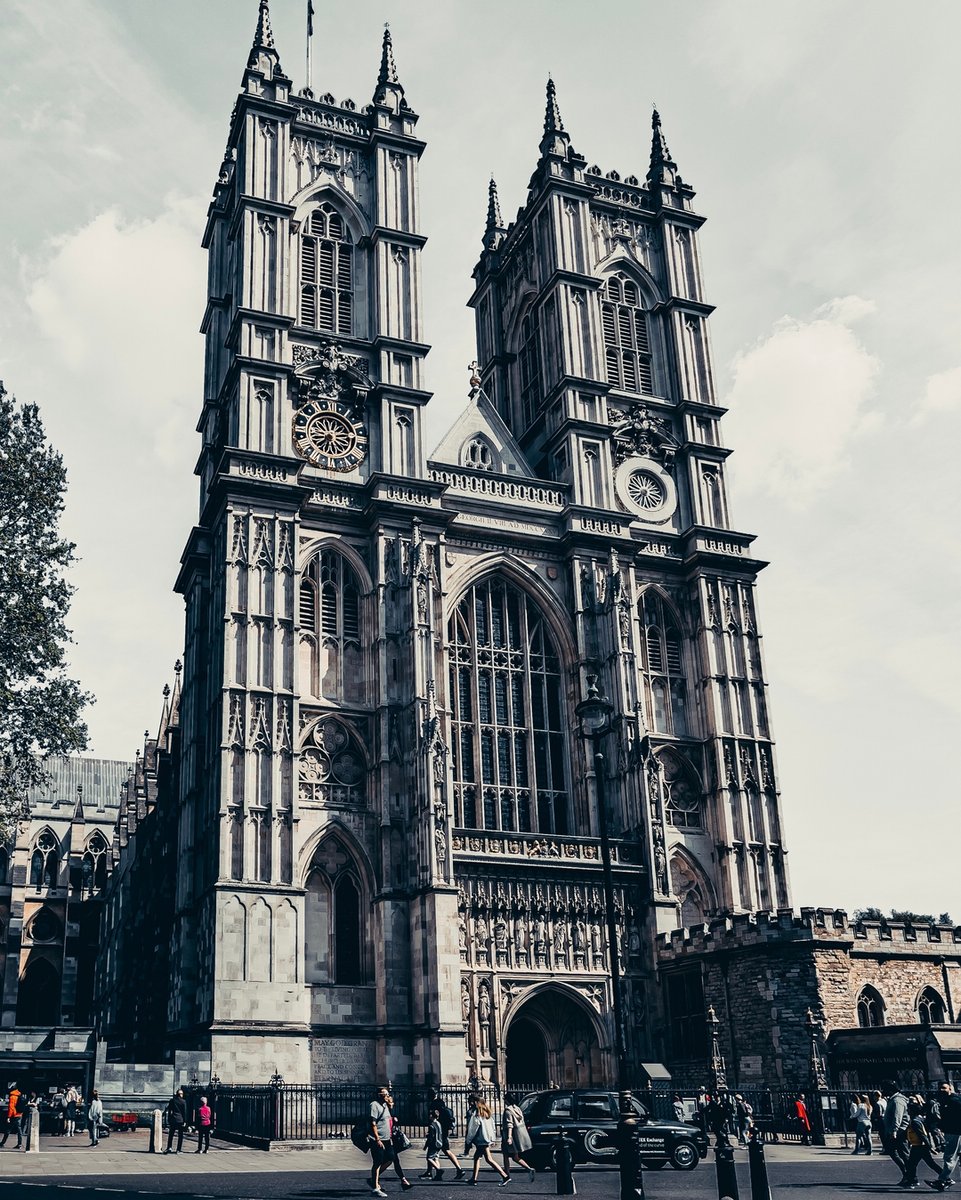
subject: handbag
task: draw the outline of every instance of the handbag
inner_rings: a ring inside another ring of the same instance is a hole
[[[398,1127],[393,1130],[391,1136],[391,1143],[395,1152],[398,1153],[405,1151],[411,1148],[412,1144],[409,1138],[403,1130],[404,1129]]]

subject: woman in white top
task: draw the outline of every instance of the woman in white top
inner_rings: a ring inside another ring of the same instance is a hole
[[[491,1150],[496,1134],[490,1107],[476,1095],[471,1095],[468,1099],[470,1111],[466,1132],[465,1156],[473,1146],[474,1156],[472,1178],[468,1181],[468,1185],[476,1185],[479,1176],[481,1159],[485,1160],[502,1178],[500,1187],[506,1186],[510,1181],[510,1175],[499,1166],[492,1156]]]

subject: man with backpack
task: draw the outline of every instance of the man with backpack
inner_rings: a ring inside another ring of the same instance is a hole
[[[22,1131],[21,1120],[26,1107],[24,1096],[18,1088],[15,1081],[9,1085],[7,1101],[7,1128],[0,1143],[0,1148],[4,1147],[11,1133],[15,1133],[17,1138],[16,1150],[22,1149]]]

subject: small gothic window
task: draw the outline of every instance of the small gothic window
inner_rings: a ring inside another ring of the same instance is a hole
[[[946,1010],[944,1002],[939,994],[935,989],[928,987],[923,990],[919,998],[917,1007],[920,1023],[925,1025],[944,1024],[946,1016]]]
[[[0,847],[0,885],[5,885],[7,882],[9,866],[9,855],[6,849]]]
[[[465,466],[480,470],[491,471],[495,469],[494,457],[489,444],[482,438],[473,438],[466,446],[463,455],[463,462]]]
[[[653,392],[653,372],[651,344],[647,312],[642,308],[640,292],[636,284],[624,274],[619,273],[607,278],[602,304],[602,319],[608,382],[627,391],[647,394]]]
[[[349,335],[353,330],[353,249],[349,232],[341,215],[330,204],[324,204],[312,212],[305,224],[301,242],[301,275],[300,318],[302,324],[322,331]]]
[[[680,630],[670,608],[656,592],[649,590],[643,596],[639,606],[644,630],[644,664],[648,682],[651,726],[656,732],[684,736],[688,734],[686,686],[683,669],[683,644]]]
[[[857,1002],[857,1014],[859,1026],[863,1028],[872,1028],[884,1026],[884,1004],[880,995],[873,987],[865,986],[860,992]]]

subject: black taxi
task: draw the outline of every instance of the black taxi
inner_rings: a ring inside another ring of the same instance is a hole
[[[525,1096],[520,1105],[532,1142],[532,1149],[524,1154],[532,1166],[542,1169],[555,1166],[558,1131],[561,1127],[573,1144],[572,1154],[575,1164],[617,1164],[616,1132],[618,1120],[618,1099],[616,1093],[593,1089],[543,1091]],[[676,1170],[693,1170],[707,1153],[708,1139],[699,1127],[674,1120],[650,1119],[639,1127],[640,1162],[646,1167],[656,1169],[670,1163]],[[646,1109],[632,1096],[632,1106],[639,1117],[646,1116]]]

